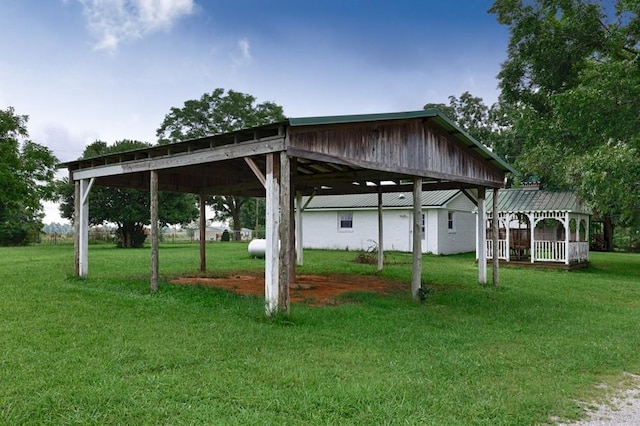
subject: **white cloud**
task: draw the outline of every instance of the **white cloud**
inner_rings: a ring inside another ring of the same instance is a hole
[[[250,46],[249,42],[247,38],[242,39],[238,41],[238,46],[241,52],[241,57],[243,61],[250,61],[251,59]]]
[[[139,38],[154,32],[170,29],[175,21],[194,12],[194,0],[78,0],[83,7],[89,30],[94,34],[97,40],[94,46],[97,50],[115,51],[120,43],[124,41]]]

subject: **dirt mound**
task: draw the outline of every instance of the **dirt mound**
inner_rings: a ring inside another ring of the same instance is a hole
[[[290,300],[294,303],[307,303],[313,305],[332,305],[337,304],[337,296],[349,292],[374,292],[382,294],[387,294],[401,292],[408,289],[408,284],[385,280],[379,277],[359,275],[297,275],[294,283],[290,284]],[[233,275],[225,278],[180,277],[171,281],[176,284],[199,285],[226,289],[241,294],[249,294],[263,297],[265,281],[263,275]]]

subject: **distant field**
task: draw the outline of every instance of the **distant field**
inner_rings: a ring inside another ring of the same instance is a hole
[[[0,424],[288,424],[344,424],[525,425],[549,422],[552,416],[573,420],[583,413],[576,401],[601,396],[595,386],[599,382],[617,383],[625,371],[640,373],[640,255],[592,253],[592,267],[574,272],[501,268],[501,289],[479,287],[473,255],[423,257],[423,278],[434,291],[425,304],[412,301],[409,292],[411,255],[391,252],[383,277],[407,282],[407,292],[388,296],[364,293],[343,295],[338,306],[321,307],[293,304],[290,318],[265,319],[262,297],[241,296],[218,289],[168,284],[168,279],[197,271],[199,258],[196,244],[163,244],[160,251],[161,283],[158,294],[148,293],[149,250],[117,250],[108,245],[91,245],[88,280],[73,278],[73,246],[64,244],[0,249]],[[209,275],[218,276],[263,270],[264,261],[248,258],[245,243],[212,243],[208,245]],[[354,263],[355,252],[308,250],[300,274],[375,274],[375,266]]]

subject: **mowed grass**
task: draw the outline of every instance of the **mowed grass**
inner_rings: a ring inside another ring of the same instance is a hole
[[[383,296],[359,294],[344,297],[345,304],[327,307],[293,304],[290,317],[264,318],[264,298],[241,296],[215,289],[168,284],[170,277],[196,273],[199,258],[196,244],[161,245],[161,291],[149,293],[149,250],[119,250],[102,245],[90,246],[89,279],[73,278],[73,246],[0,247],[0,424],[163,424],[286,425],[332,424],[521,425],[548,423],[552,418],[575,419],[583,413],[577,401],[597,396],[595,385],[601,382],[615,383],[626,372],[640,373],[640,255],[593,253],[590,269],[571,272],[502,267],[500,289],[479,287],[473,255],[423,257],[424,281],[435,290],[424,304],[412,301],[409,292],[411,255],[391,252],[383,276],[408,282],[405,294]],[[247,258],[246,244],[208,244],[208,265],[211,275],[263,270],[265,261]],[[308,250],[300,273],[375,274],[375,266],[352,263],[357,253]]]

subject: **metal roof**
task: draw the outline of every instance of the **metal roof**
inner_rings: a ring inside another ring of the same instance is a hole
[[[504,212],[521,212],[544,211],[566,211],[587,214],[591,214],[590,210],[581,201],[572,191],[555,191],[543,190],[521,189],[501,189],[499,193],[498,206],[498,210]],[[488,191],[487,196],[487,205],[490,206],[493,201],[493,196],[492,191]]]
[[[325,195],[313,197],[305,209],[306,210],[356,209],[377,208],[378,204],[378,197],[376,193],[368,193],[366,194],[342,195]],[[422,207],[442,207],[453,198],[460,193],[460,190],[437,190],[422,193]],[[413,205],[413,193],[382,193],[383,207],[390,208],[399,208],[405,207],[410,209]],[[303,204],[309,198],[304,196]]]

